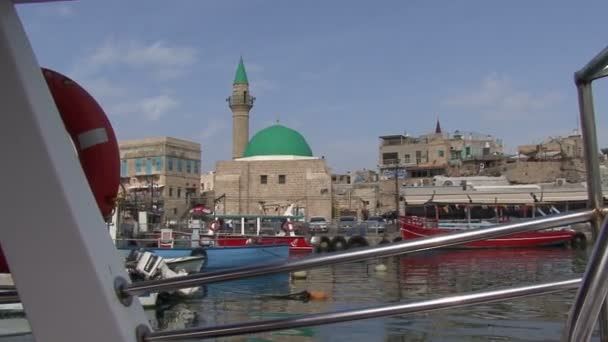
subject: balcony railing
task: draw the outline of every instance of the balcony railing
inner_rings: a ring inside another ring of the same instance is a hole
[[[242,105],[253,106],[255,99],[256,98],[248,95],[244,95],[242,96],[231,96],[226,99],[226,100],[229,104],[229,106]]]

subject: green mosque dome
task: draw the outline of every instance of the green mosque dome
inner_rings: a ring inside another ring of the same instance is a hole
[[[246,148],[244,153],[244,157],[266,156],[285,155],[295,156],[312,157],[313,153],[310,147],[303,136],[295,130],[277,124],[263,129],[253,136]]]

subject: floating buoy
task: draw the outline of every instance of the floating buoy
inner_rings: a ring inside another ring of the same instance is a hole
[[[292,278],[295,279],[306,279],[307,277],[307,271],[297,271],[292,273]]]
[[[310,300],[326,300],[328,299],[328,295],[326,292],[320,291],[308,291]]]
[[[386,272],[388,268],[387,267],[385,264],[377,264],[374,268],[375,271],[378,272]]]

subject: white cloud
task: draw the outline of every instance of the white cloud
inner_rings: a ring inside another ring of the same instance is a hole
[[[561,96],[554,92],[536,93],[515,89],[510,79],[504,76],[493,73],[484,78],[479,87],[463,94],[454,95],[446,99],[443,104],[449,107],[478,111],[482,117],[490,119],[495,119],[519,117],[525,117],[532,114],[541,114],[556,106],[561,100]]]
[[[110,112],[117,114],[123,114],[128,115],[130,114],[141,115],[145,118],[151,121],[157,121],[163,116],[169,113],[178,107],[179,107],[179,102],[175,99],[168,95],[164,94],[156,96],[147,97],[131,102],[128,101],[119,103],[110,107]]]
[[[95,48],[76,63],[73,73],[77,75],[88,76],[103,71],[114,68],[127,67],[149,73],[161,80],[176,78],[184,74],[188,68],[196,63],[198,53],[195,48],[187,46],[179,46],[168,44],[161,40],[150,42],[146,42],[138,40],[122,41],[114,39],[106,39],[103,43]]]

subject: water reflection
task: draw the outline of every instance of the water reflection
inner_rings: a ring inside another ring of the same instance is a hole
[[[557,248],[535,249],[473,250],[448,250],[424,252],[406,256],[339,265],[310,270],[307,279],[292,280],[287,273],[210,285],[196,298],[169,303],[147,313],[154,329],[167,330],[287,317],[387,303],[415,301],[458,293],[566,279],[580,276],[584,270],[587,257],[587,251]],[[559,339],[575,292],[563,292],[541,297],[534,297],[434,312],[405,315],[307,328],[294,329],[256,335],[217,339],[221,341],[473,341],[555,341]],[[320,291],[328,294],[328,299],[305,301],[293,299],[278,299],[274,297],[302,291]],[[386,265],[386,272],[377,272],[375,266],[380,263]]]

